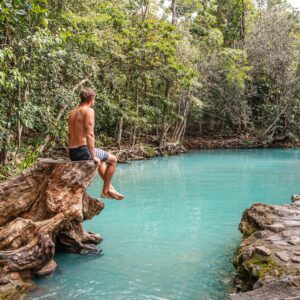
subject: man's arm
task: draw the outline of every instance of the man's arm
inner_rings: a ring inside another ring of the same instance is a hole
[[[89,149],[91,157],[93,160],[99,162],[99,160],[96,156],[95,152],[95,148],[94,143],[95,145],[94,130],[94,124],[95,120],[94,115],[94,110],[92,109],[88,109],[85,116],[84,125],[86,133],[87,143],[87,145]]]
[[[68,147],[70,147],[71,138],[70,127],[70,116],[69,114],[68,121]]]

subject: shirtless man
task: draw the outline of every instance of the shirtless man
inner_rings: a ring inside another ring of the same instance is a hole
[[[72,161],[89,160],[93,160],[98,166],[98,171],[104,182],[101,197],[119,200],[123,200],[124,196],[116,191],[111,184],[111,181],[116,167],[117,161],[117,157],[99,148],[95,148],[94,129],[94,124],[95,120],[93,107],[95,103],[95,93],[93,89],[85,88],[80,93],[80,97],[81,101],[80,105],[71,111],[68,119],[69,137],[69,156]]]

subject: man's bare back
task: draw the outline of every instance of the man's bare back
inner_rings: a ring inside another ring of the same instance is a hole
[[[85,126],[85,119],[90,117],[92,115],[91,114],[90,110],[94,110],[92,108],[84,107],[77,107],[72,110],[69,115],[68,123],[69,133],[69,148],[74,148],[79,147],[85,145],[87,145],[87,141],[86,134],[87,134]],[[90,114],[86,113],[90,111]]]

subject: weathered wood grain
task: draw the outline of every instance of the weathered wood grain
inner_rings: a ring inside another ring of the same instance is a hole
[[[87,195],[86,190],[96,174],[97,167],[92,161],[72,162],[66,159],[53,160],[49,159],[41,159],[29,169],[8,181],[0,183],[0,298],[10,298],[17,293],[21,293],[33,284],[32,279],[36,276],[44,276],[53,273],[57,266],[53,258],[58,248],[68,252],[77,253],[97,253],[101,251],[97,246],[102,240],[101,236],[92,232],[86,232],[83,227],[82,222],[99,214],[104,207],[104,203]]]

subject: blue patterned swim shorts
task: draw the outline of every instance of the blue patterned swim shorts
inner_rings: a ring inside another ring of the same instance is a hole
[[[75,148],[69,148],[69,156],[72,161],[90,160],[92,159],[87,145],[85,145]],[[99,148],[95,148],[95,153],[98,158],[102,161],[106,162],[109,156],[109,153]]]

